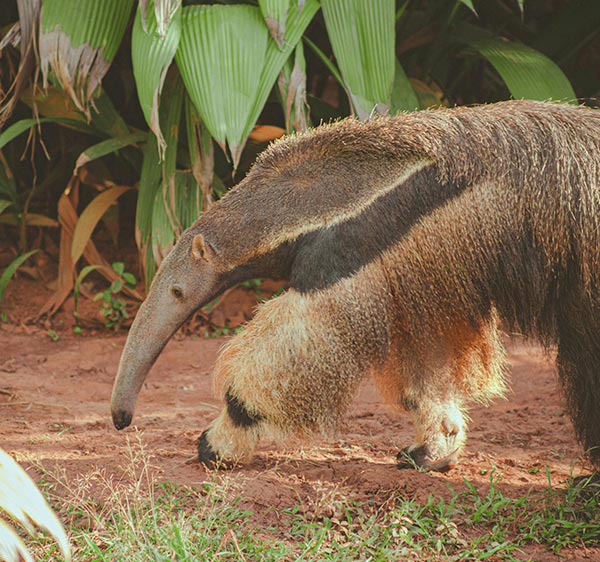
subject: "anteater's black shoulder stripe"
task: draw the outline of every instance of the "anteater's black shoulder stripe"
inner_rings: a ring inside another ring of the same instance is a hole
[[[296,257],[293,264],[291,280],[291,287],[301,292],[308,292],[325,288],[355,273],[400,240],[418,220],[460,194],[464,186],[448,183],[440,183],[435,165],[431,164],[417,171],[394,189],[377,199],[360,214],[342,222],[301,236],[296,242]]]
[[[248,428],[257,424],[263,418],[259,415],[250,413],[242,401],[227,391],[225,398],[227,406],[227,410],[230,417],[236,427],[241,427]]]

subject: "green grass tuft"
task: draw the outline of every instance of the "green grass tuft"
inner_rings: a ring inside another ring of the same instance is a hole
[[[352,500],[352,488],[326,486],[305,502],[285,511],[278,526],[260,527],[260,516],[240,507],[240,491],[245,477],[240,473],[215,474],[198,488],[159,482],[139,437],[132,445],[122,475],[109,477],[100,469],[74,479],[47,473],[41,486],[54,501],[70,534],[74,559],[82,562],[121,561],[141,562],[206,561],[301,561],[474,560],[526,560],[529,546],[556,552],[583,547],[600,547],[600,482],[592,477],[568,481],[567,486],[555,487],[550,481],[546,489],[515,498],[503,494],[495,470],[491,470],[488,484],[482,488],[465,479],[463,489],[451,492],[448,499],[430,496],[423,502],[393,494],[383,505],[373,505]],[[46,542],[39,542],[38,560],[54,560],[58,552]]]

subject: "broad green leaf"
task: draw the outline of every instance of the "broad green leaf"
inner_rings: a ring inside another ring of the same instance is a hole
[[[173,246],[173,242],[181,234],[176,206],[178,203],[177,198],[186,198],[185,191],[181,191],[178,181],[180,172],[176,172],[176,161],[179,133],[184,97],[184,90],[182,81],[178,77],[171,86],[166,117],[167,147],[162,165],[161,183],[156,191],[152,211],[152,233],[151,242],[154,260],[158,266]],[[200,191],[196,183],[196,191]],[[190,172],[189,176],[194,178]]]
[[[148,243],[141,251],[140,253],[144,266],[144,271],[146,292],[147,292],[156,273],[158,269],[158,266],[154,258],[152,243]]]
[[[224,151],[229,146],[234,164],[236,167],[245,140],[244,131],[254,102],[257,96],[269,38],[269,34],[258,8],[244,5],[213,6],[190,6],[183,8],[183,22],[181,39],[176,59],[187,90],[208,129]]]
[[[150,238],[152,226],[152,211],[156,192],[161,184],[162,170],[159,157],[157,140],[153,134],[149,134],[148,141],[145,148],[139,184],[137,201],[136,218],[136,243],[141,252]]]
[[[44,0],[41,13],[40,45],[40,64],[45,86],[52,72],[52,79],[68,92],[76,106],[89,116],[90,103],[97,88],[115,56],[126,28],[134,0],[80,0],[76,2],[69,0]]]
[[[282,47],[285,36],[285,28],[287,19],[290,0],[258,0],[259,6],[267,26],[271,35],[279,47]]]
[[[179,132],[184,94],[183,84],[178,74],[170,75],[166,83],[160,111],[161,117],[161,128],[167,132],[166,143],[166,149],[162,163],[159,158],[157,138],[150,132],[144,155],[138,195],[136,218],[136,241],[142,257],[146,286],[149,287],[156,268],[153,254],[146,249],[152,246],[151,238],[154,227],[153,216],[157,192],[161,190],[165,191],[175,176]]]
[[[576,103],[576,95],[569,81],[559,67],[551,60],[541,53],[523,44],[494,38],[488,38],[469,42],[471,46],[487,59],[501,76],[514,99],[557,100]]]
[[[0,509],[9,515],[12,519],[21,523],[32,534],[34,530],[32,523],[49,532],[57,541],[63,556],[67,561],[71,559],[69,543],[63,527],[43,496],[26,472],[6,453],[0,448]],[[12,536],[10,528],[3,523],[0,529],[0,559],[16,562],[21,559],[20,554],[25,561],[33,560],[20,539],[15,540],[16,535]],[[3,295],[3,290],[0,294],[0,302]],[[20,257],[26,259],[25,255]],[[27,256],[35,252],[30,252]]]
[[[1,303],[8,284],[20,266],[30,257],[40,250],[33,250],[17,257],[9,264],[0,277],[0,303]],[[2,503],[3,493],[2,486],[0,486],[0,507],[2,507],[8,511],[8,510]]]
[[[159,156],[157,139],[151,132],[145,147],[137,201],[136,216],[136,226],[135,230],[136,242],[142,262],[146,289],[149,288],[157,268],[151,249],[152,221],[154,203],[157,191],[160,189],[162,176],[162,167]]]
[[[170,203],[174,212],[172,216],[174,231],[178,240],[181,234],[197,220],[203,210],[202,194],[196,181],[192,174],[187,171],[177,171],[175,177],[174,185],[175,189],[172,194]]]
[[[284,65],[319,7],[318,0],[306,0],[301,10],[295,1],[289,4],[284,43],[281,50],[268,33],[259,10],[249,6],[191,6],[183,9],[183,32],[176,59],[188,91],[206,126],[221,147],[229,146],[233,163],[236,168],[248,135],[252,130]]]
[[[11,201],[4,200],[0,200],[0,215],[9,207],[13,204],[12,203]]]
[[[372,0],[368,2],[361,0],[322,0],[322,8],[327,29],[334,53],[355,111],[359,118],[366,119],[375,111],[383,114],[388,113],[395,72],[395,0]]]
[[[182,4],[182,0],[154,0],[150,6],[153,7],[154,17],[157,24],[157,29],[158,33],[161,38],[165,37],[169,28],[171,21],[178,11]],[[139,9],[141,13],[143,30],[148,31],[148,20],[147,11],[149,0],[139,0]]]
[[[474,7],[473,2],[472,0],[460,0],[460,2],[466,6],[476,15],[477,15],[477,13]]]
[[[399,61],[396,59],[395,76],[390,106],[390,113],[394,115],[402,111],[417,111],[420,107],[419,100],[413,88],[413,87]]]
[[[306,0],[303,6],[299,6],[296,2],[292,1],[289,6],[285,37],[283,48],[279,49],[274,41],[269,38],[264,66],[262,71],[258,93],[246,122],[246,126],[243,133],[244,142],[252,130],[264,106],[282,68],[291,55],[294,49],[301,39],[304,32],[312,20],[319,7],[319,0]]]
[[[71,259],[74,265],[83,254],[86,246],[90,240],[92,233],[99,221],[107,210],[122,194],[131,189],[131,186],[123,186],[117,185],[101,193],[92,200],[81,214],[75,226],[71,248]]]
[[[145,27],[141,10],[137,11],[132,33],[132,59],[134,75],[141,107],[147,123],[158,139],[158,145],[162,155],[166,145],[160,128],[159,109],[161,93],[168,69],[172,62],[181,37],[181,9],[179,9],[169,18],[170,22],[163,36],[160,31],[154,9],[147,17]],[[159,6],[158,2],[150,5]]]
[[[91,110],[91,119],[90,123],[96,130],[109,137],[113,136],[116,137],[125,135],[129,133],[129,128],[108,96],[101,87],[96,92],[93,102],[93,106]]]
[[[167,106],[165,116],[166,120],[165,125],[165,129],[167,133],[166,138],[167,145],[162,164],[162,181],[163,185],[168,185],[171,181],[176,171],[178,143],[179,139],[179,130],[183,108],[184,94],[184,86],[179,76],[175,74],[173,82],[170,86],[169,90],[169,94],[166,100]]]
[[[306,98],[306,63],[304,55],[303,44],[299,41],[292,55],[285,64],[279,76],[278,85],[283,107],[287,132],[302,131],[310,127],[309,110]]]
[[[164,185],[157,191],[153,209],[152,224],[152,246],[153,258],[159,265],[172,248],[178,238],[184,230],[193,224],[202,211],[202,193],[191,172],[177,171],[168,185]]]
[[[124,136],[107,139],[90,147],[80,154],[77,160],[73,172],[74,176],[81,167],[89,162],[107,155],[127,146],[145,141],[148,135],[143,132],[134,132]]]

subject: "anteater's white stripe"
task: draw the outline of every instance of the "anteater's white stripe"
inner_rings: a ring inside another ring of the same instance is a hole
[[[312,232],[338,224],[354,218],[366,211],[371,205],[395,189],[399,188],[415,174],[433,163],[429,160],[422,160],[416,162],[404,169],[399,176],[373,190],[364,200],[357,201],[351,206],[333,213],[332,210],[323,209],[323,214],[312,217],[302,224],[291,225],[263,242],[255,251],[260,254],[268,253],[285,242],[294,240],[303,235]]]

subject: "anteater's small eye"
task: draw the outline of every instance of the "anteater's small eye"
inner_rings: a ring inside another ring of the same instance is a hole
[[[177,286],[173,286],[171,290],[173,296],[178,300],[182,300],[183,298],[183,292],[181,288]]]

